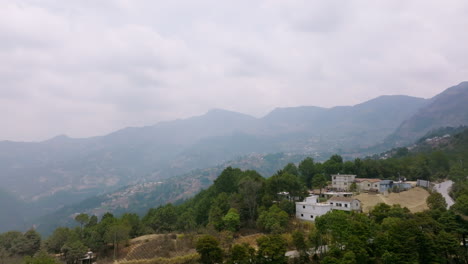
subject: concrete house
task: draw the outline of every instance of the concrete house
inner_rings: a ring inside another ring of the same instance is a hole
[[[381,182],[380,180],[379,187],[379,192],[383,192],[382,193],[392,188],[393,186],[393,181],[391,180],[382,180]]]
[[[328,201],[323,203],[319,203],[319,196],[315,195],[311,196],[306,198],[304,202],[296,202],[296,218],[303,220],[309,221],[313,221],[319,216],[323,215],[332,210],[353,211],[361,211],[361,204],[359,200],[349,197],[331,197]]]
[[[370,191],[374,191],[378,192],[380,189],[380,184],[381,180],[379,179],[358,178],[357,178],[356,177],[355,181],[357,188],[358,191],[365,192]]]
[[[333,197],[328,201],[331,206],[333,210],[354,211],[360,211],[361,209],[361,203],[359,200],[349,197]]]
[[[329,203],[320,203],[318,202],[319,196],[315,195],[306,198],[304,202],[296,202],[296,217],[303,220],[312,221],[317,217],[325,214],[331,210],[331,207]]]
[[[350,187],[350,186],[354,181],[356,177],[356,175],[336,174],[337,175],[331,175],[332,181],[332,187],[334,190],[343,191],[348,191]]]

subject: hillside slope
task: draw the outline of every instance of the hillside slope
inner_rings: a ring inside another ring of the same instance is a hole
[[[468,82],[463,82],[455,86],[449,88],[440,94],[432,98],[427,105],[419,109],[417,113],[410,118],[404,121],[390,137],[397,145],[404,145],[412,142],[432,130],[442,127],[457,127],[463,125],[468,125]]]
[[[37,226],[37,230],[43,234],[48,234],[54,229],[59,226],[70,226],[76,224],[73,218],[75,214],[83,212],[93,215],[102,216],[105,212],[110,212],[116,215],[120,215],[124,213],[135,213],[142,215],[152,208],[169,203],[178,203],[193,196],[201,190],[208,188],[222,171],[229,166],[246,170],[255,170],[266,177],[270,176],[282,168],[289,163],[296,163],[305,158],[305,155],[289,155],[280,153],[265,155],[251,155],[242,157],[215,167],[195,170],[185,174],[174,177],[158,182],[147,182],[123,187],[115,191],[100,195],[88,198],[83,201],[63,207],[57,210],[27,223],[31,226]]]

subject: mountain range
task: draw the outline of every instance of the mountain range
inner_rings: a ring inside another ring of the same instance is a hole
[[[379,97],[354,106],[342,106],[327,108],[309,106],[285,108],[278,108],[261,118],[219,109],[209,111],[204,115],[181,120],[162,122],[152,126],[126,128],[104,136],[79,139],[60,136],[41,142],[0,142],[0,186],[19,201],[32,206],[29,215],[39,216],[56,211],[64,206],[76,203],[93,196],[115,191],[125,186],[150,182],[157,182],[198,169],[213,167],[245,155],[276,153],[281,152],[314,156],[318,161],[336,153],[351,157],[361,156],[411,142],[433,129],[443,126],[468,125],[468,82],[463,82],[430,99],[425,99],[400,95]],[[0,227],[7,229],[6,225],[0,217]]]

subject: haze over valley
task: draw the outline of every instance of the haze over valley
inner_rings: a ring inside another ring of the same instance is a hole
[[[41,142],[34,143],[5,141],[0,143],[1,182],[4,187],[2,191],[13,197],[22,205],[18,211],[27,211],[27,215],[18,212],[15,221],[7,220],[11,224],[26,227],[31,224],[31,220],[58,210],[64,206],[78,203],[87,198],[112,192],[125,186],[137,184],[165,182],[172,177],[218,166],[240,158],[248,160],[250,155],[266,155],[276,153],[285,153],[296,157],[276,164],[278,169],[290,162],[296,162],[308,155],[319,161],[337,153],[349,159],[375,154],[391,148],[411,143],[432,130],[442,127],[456,127],[468,124],[467,116],[468,81],[449,88],[433,98],[425,99],[406,96],[382,96],[354,106],[343,106],[328,108],[309,106],[276,109],[262,118],[257,118],[244,114],[218,109],[212,110],[201,116],[159,123],[152,126],[125,128],[104,136],[78,139],[60,136]],[[207,186],[221,170],[211,171],[204,185],[195,187],[190,193]],[[259,169],[248,162],[242,169]],[[125,203],[118,203],[113,210],[125,207]],[[178,195],[174,195],[169,201],[176,202]],[[163,203],[168,201],[162,200],[154,203]]]
[[[231,1],[201,0],[194,1],[106,0],[98,1],[8,0],[0,9],[0,264],[99,264],[293,263],[468,263],[468,182],[468,48],[468,2],[461,0],[439,1],[370,1],[245,0]]]

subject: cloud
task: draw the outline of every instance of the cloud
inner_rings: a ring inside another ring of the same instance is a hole
[[[424,97],[430,97],[468,77],[468,52],[463,44],[468,42],[468,36],[465,32],[468,25],[468,4],[464,1],[449,0],[442,5],[435,1],[401,1],[380,2],[359,0],[353,1],[260,0],[254,1],[176,0],[172,1],[126,0],[81,1],[37,0],[13,0],[3,4],[0,10],[0,117],[6,128],[0,131],[0,139],[27,140],[41,140],[63,133],[77,137],[101,135],[126,126],[152,125],[156,122],[201,114],[212,108],[224,108],[260,116],[276,107],[306,105],[330,106],[356,104],[382,94],[405,94]]]

